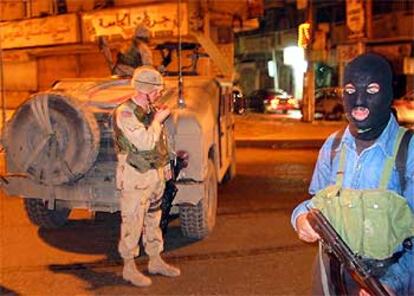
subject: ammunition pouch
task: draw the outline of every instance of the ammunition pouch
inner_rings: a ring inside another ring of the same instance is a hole
[[[414,217],[405,199],[393,191],[378,189],[365,190],[345,189],[341,189],[336,185],[332,185],[318,192],[312,200],[313,205],[320,210],[324,214],[341,237],[350,247],[352,251],[362,257],[372,258],[380,260],[390,258],[398,246],[408,237],[414,236]]]
[[[150,151],[128,152],[126,162],[137,170],[141,173],[144,173],[151,169],[158,169],[163,167],[168,164],[169,160],[169,156],[164,154],[162,155],[158,155],[152,150]]]
[[[130,66],[134,68],[136,68],[142,65],[142,60],[141,55],[138,49],[136,44],[133,42],[126,53],[118,52],[117,57],[117,63]]]

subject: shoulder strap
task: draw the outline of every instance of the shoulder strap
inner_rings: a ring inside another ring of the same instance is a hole
[[[386,190],[391,178],[393,168],[395,165],[398,152],[402,139],[406,131],[406,129],[402,127],[399,127],[399,129],[394,140],[392,152],[392,156],[385,159],[384,165],[381,178],[379,185],[379,189]]]
[[[399,147],[396,158],[395,164],[399,175],[401,190],[404,191],[406,183],[405,178],[406,165],[408,150],[409,144],[412,137],[413,133],[411,130],[407,129],[404,134],[400,144]]]
[[[343,129],[338,130],[333,141],[331,148],[330,159],[330,164],[332,168],[333,159],[335,158],[336,154],[336,150],[340,143],[343,135],[345,131],[345,128],[341,128]]]

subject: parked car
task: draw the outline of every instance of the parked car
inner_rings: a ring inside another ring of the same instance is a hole
[[[288,113],[289,110],[296,110],[300,109],[299,101],[285,91],[280,89],[272,90],[274,89],[260,89],[252,92],[247,98],[249,109],[257,112],[266,113]]]
[[[233,86],[232,94],[233,102],[233,111],[234,113],[239,115],[244,114],[247,108],[247,105],[245,96],[244,96],[242,91],[239,87],[235,86]]]
[[[414,90],[410,91],[400,98],[394,99],[392,106],[392,108],[393,112],[397,119],[400,123],[407,123],[414,124]]]
[[[343,103],[343,93],[342,88],[336,87],[331,87],[327,88],[323,88],[315,90],[315,118],[317,119],[336,120],[340,120],[345,119]]]

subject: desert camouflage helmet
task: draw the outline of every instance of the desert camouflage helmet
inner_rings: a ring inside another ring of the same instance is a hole
[[[147,40],[150,38],[150,31],[147,26],[140,24],[142,25],[138,25],[135,30],[135,35],[134,33],[135,38],[139,38]]]
[[[164,88],[164,81],[162,75],[156,70],[151,66],[142,66],[135,69],[133,76],[131,80],[131,85],[138,91],[147,94],[154,90],[160,90]]]

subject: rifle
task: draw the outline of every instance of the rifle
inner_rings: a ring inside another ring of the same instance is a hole
[[[322,243],[327,251],[335,256],[338,261],[343,265],[360,287],[364,289],[373,296],[388,296],[390,295],[385,289],[378,279],[371,275],[371,271],[369,267],[361,261],[361,258],[353,253],[353,252],[343,240],[320,210],[313,208],[309,209],[308,220],[313,229],[319,234]]]
[[[171,161],[170,164],[172,168],[172,179],[168,180],[165,185],[165,189],[162,198],[161,206],[162,213],[161,217],[160,226],[163,234],[165,235],[167,231],[168,225],[172,218],[170,215],[171,210],[173,201],[178,191],[178,189],[175,184],[177,178],[182,168],[184,168],[188,165],[187,160],[188,162],[188,153],[179,151],[177,154],[176,163],[174,166],[174,161]]]

